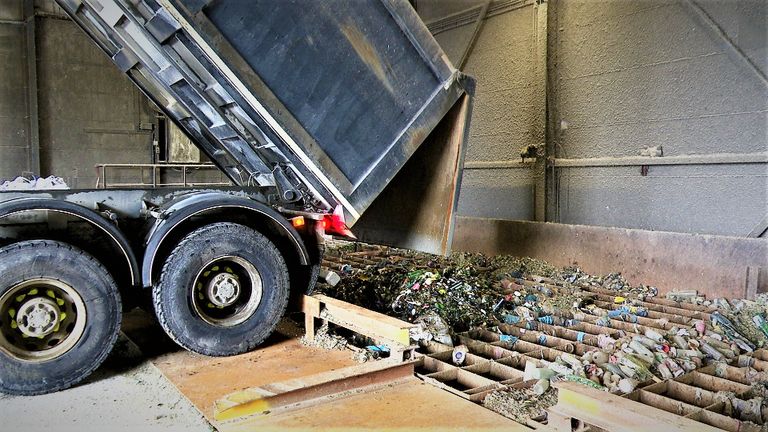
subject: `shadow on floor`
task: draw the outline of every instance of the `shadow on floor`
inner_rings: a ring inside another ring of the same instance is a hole
[[[77,386],[89,384],[131,371],[140,366],[146,361],[151,361],[159,357],[184,350],[173,341],[164,331],[153,314],[142,309],[136,308],[124,314],[121,329],[121,334],[112,351],[103,364],[90,376]],[[304,335],[304,330],[291,315],[287,315],[278,325],[275,331],[259,348],[264,348]]]

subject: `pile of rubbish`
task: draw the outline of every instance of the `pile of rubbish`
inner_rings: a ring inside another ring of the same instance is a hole
[[[710,323],[700,320],[694,321],[690,327],[676,326],[665,332],[647,327],[643,335],[625,335],[615,339],[607,333],[598,335],[597,342],[599,349],[588,351],[580,356],[565,352],[561,353],[554,362],[550,362],[544,367],[538,368],[531,362],[526,364],[526,380],[535,378],[543,389],[548,387],[547,381],[556,378],[572,380],[618,394],[630,393],[640,384],[672,379],[711,363],[735,361],[744,366],[749,365],[751,358],[744,355],[754,350],[755,346],[736,332],[731,322],[720,313],[714,312]],[[537,316],[525,325],[527,329],[536,329],[538,323],[549,320],[553,315]],[[607,311],[592,307],[592,313],[600,314]],[[571,323],[578,323],[579,314],[575,313]],[[762,381],[768,381],[768,377],[760,377]],[[643,313],[638,308],[634,313]],[[606,328],[610,325],[606,318]],[[511,346],[517,341],[511,341]]]
[[[29,178],[21,176],[14,179],[0,182],[0,191],[16,191],[39,190],[63,190],[70,189],[63,178],[55,176],[49,176],[44,178],[36,177]]]
[[[519,423],[526,424],[532,420],[534,421],[546,418],[546,409],[557,404],[557,389],[551,388],[542,394],[538,395],[534,393],[532,388],[510,388],[491,392],[485,397],[482,404],[487,408]]]
[[[633,285],[618,273],[601,276],[590,275],[575,267],[559,269],[536,259],[461,253],[447,258],[396,250],[391,253],[376,254],[351,266],[332,268],[341,274],[341,283],[321,288],[325,294],[417,324],[410,334],[413,340],[422,342],[435,341],[467,354],[467,347],[460,344],[457,335],[477,327],[497,333],[501,342],[511,350],[526,331],[545,337],[552,333],[552,326],[578,330],[580,323],[607,330],[588,334],[577,330],[579,337],[590,337],[592,345],[580,355],[560,350],[555,361],[526,362],[524,381],[536,383],[528,388],[498,390],[486,396],[484,404],[512,419],[533,418],[557,400],[549,383],[553,380],[571,380],[616,394],[627,394],[642,386],[675,378],[687,372],[712,364],[731,364],[741,367],[752,365],[750,353],[768,344],[768,296],[754,301],[726,299],[707,299],[695,292],[674,292],[666,295],[671,300],[706,307],[705,320],[646,310],[653,303],[645,303],[659,295],[657,288],[646,285]],[[768,390],[768,372],[756,372],[753,383]],[[345,252],[341,252],[336,264],[343,261]]]
[[[504,313],[501,308],[504,296],[499,294],[499,281],[507,277],[519,277],[534,271],[538,274],[551,275],[556,269],[540,261],[527,258],[520,259],[507,256],[489,257],[479,254],[457,254],[448,258],[410,252],[398,251],[398,255],[383,258],[373,265],[357,270],[349,266],[336,268],[343,280],[334,287],[323,287],[322,291],[327,295],[411,322],[432,322],[439,328],[450,328],[456,331],[464,331],[474,326],[487,325],[500,322]]]
[[[316,330],[315,337],[310,339],[305,335],[300,338],[299,342],[304,346],[329,350],[352,351],[351,359],[359,363],[363,363],[389,356],[389,348],[382,345],[376,345],[368,338],[357,334],[353,334],[348,337],[335,333],[326,322]]]
[[[334,269],[341,275],[341,282],[333,287],[325,286],[320,289],[327,295],[411,322],[423,325],[413,332],[416,340],[432,339],[445,343],[449,334],[461,332],[477,326],[488,328],[504,323],[513,324],[520,320],[562,324],[569,320],[574,324],[587,314],[602,317],[596,324],[607,324],[613,319],[635,322],[649,313],[636,304],[659,294],[655,287],[645,285],[633,286],[618,273],[595,277],[573,267],[559,269],[539,260],[506,256],[489,257],[481,254],[460,253],[447,258],[399,250],[394,254],[376,258],[376,263],[357,269],[348,265]],[[712,323],[698,323],[696,327],[675,329],[676,335],[660,335],[664,343],[654,334],[633,342],[646,345],[652,352],[651,339],[658,345],[682,350],[684,356],[690,350],[708,350],[717,359],[752,350],[768,344],[768,302],[720,299],[709,301],[700,296],[691,296],[689,302],[718,308]],[[615,307],[609,310],[595,306],[585,287],[596,287],[616,292]],[[720,356],[710,350],[713,344],[725,350],[721,344],[735,344],[736,351],[731,349]],[[523,279],[548,282],[531,286],[523,284]],[[698,340],[705,334],[696,328],[710,331],[704,340]],[[552,289],[553,285],[561,288],[556,292]],[[647,352],[641,352],[645,359],[649,357]],[[666,376],[663,365],[660,374]]]
[[[326,349],[327,350],[346,350],[350,345],[349,341],[345,338],[330,331],[328,323],[325,323],[316,330],[315,337],[310,339],[305,336],[301,337],[298,341],[304,346]]]

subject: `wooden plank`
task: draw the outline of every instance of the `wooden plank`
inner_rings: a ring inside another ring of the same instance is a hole
[[[557,382],[552,384],[558,389],[558,403],[548,410],[552,413],[559,430],[571,432],[570,422],[565,422],[563,418],[575,418],[600,428],[616,432],[674,431],[679,432],[714,432],[720,429],[682,417],[657,408],[638,403],[628,399],[576,383],[570,382]]]
[[[400,347],[390,347],[394,348],[401,348],[410,346],[410,338],[409,329],[417,325],[400,320],[336,299],[323,295],[310,296],[304,296],[310,299],[305,301],[303,311],[306,315],[324,319],[352,330],[361,334],[388,342],[400,345]],[[313,331],[314,323],[310,323],[307,317],[307,331]]]
[[[316,317],[319,317],[320,313],[320,301],[313,297],[304,295],[302,299],[302,310],[305,316],[305,327],[306,337],[312,341],[315,337],[316,333],[315,324]]]
[[[361,316],[368,320],[377,324],[381,324],[400,329],[407,329],[417,327],[417,325],[400,320],[350,303],[327,296],[320,294],[311,297],[313,297],[318,300],[325,308],[332,307],[335,312],[341,309]]]

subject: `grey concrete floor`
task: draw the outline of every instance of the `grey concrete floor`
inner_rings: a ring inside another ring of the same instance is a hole
[[[46,430],[59,432],[74,431],[172,431],[206,432],[215,431],[210,425],[185,397],[181,394],[141,352],[137,346],[121,335],[113,352],[101,367],[83,383],[72,388],[52,394],[29,397],[17,397],[0,394],[0,431],[39,431]]]

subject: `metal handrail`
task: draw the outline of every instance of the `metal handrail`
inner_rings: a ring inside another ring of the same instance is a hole
[[[223,176],[219,169],[215,165],[207,163],[190,164],[182,163],[142,164],[130,163],[128,164],[99,164],[95,165],[97,176],[96,189],[103,189],[110,188],[175,187],[223,186],[228,186],[232,184],[228,180],[217,182],[192,182],[188,181],[188,175],[190,170],[198,171],[205,170],[217,171]],[[139,171],[139,182],[124,182],[108,181],[107,175],[111,169],[135,169]],[[180,170],[181,174],[181,182],[162,182],[161,175],[164,170]],[[146,170],[151,170],[150,182],[144,182],[144,174]]]

